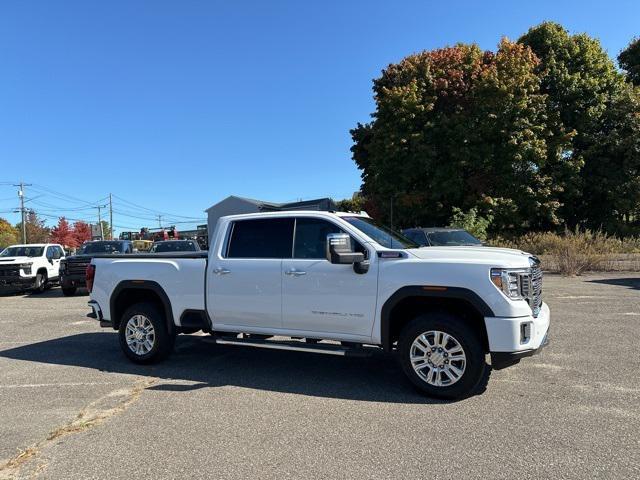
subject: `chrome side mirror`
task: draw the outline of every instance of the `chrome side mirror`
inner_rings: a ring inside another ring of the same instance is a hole
[[[365,256],[362,252],[353,252],[351,238],[348,234],[342,233],[333,233],[327,235],[326,246],[326,257],[329,262],[333,264],[354,265],[354,272],[361,274],[367,272],[369,267],[368,262],[365,262]]]

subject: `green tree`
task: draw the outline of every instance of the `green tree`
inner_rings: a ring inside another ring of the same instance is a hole
[[[495,228],[520,229],[558,224],[559,195],[563,189],[562,178],[556,178],[556,164],[562,162],[561,152],[569,142],[568,136],[555,137],[546,122],[555,116],[550,112],[537,75],[538,60],[529,48],[503,39],[496,52],[484,52],[476,45],[459,45],[409,56],[397,64],[389,65],[373,85],[376,108],[371,123],[358,125],[351,133],[354,143],[352,150],[354,160],[362,172],[363,192],[385,220],[389,220],[393,208],[394,224],[401,226],[447,224],[456,207],[468,212],[474,207],[481,216],[493,215]]]
[[[10,245],[18,243],[18,233],[17,229],[10,224],[6,219],[0,217],[0,250]]]
[[[360,212],[366,210],[366,198],[358,192],[353,194],[352,198],[340,200],[336,202],[336,206],[338,211],[349,212]]]
[[[108,221],[102,220],[101,222],[103,235],[105,240],[107,240],[111,238],[111,229]]]
[[[39,218],[34,210],[30,210],[26,215],[26,223],[25,221],[27,240],[28,243],[45,243],[49,240],[50,230],[45,224],[45,221]],[[22,229],[22,222],[19,222],[15,227],[19,233],[20,241],[22,241],[21,235]]]
[[[626,48],[620,52],[617,58],[620,66],[626,73],[627,79],[635,85],[640,85],[640,38],[634,38]]]
[[[636,184],[638,178],[637,153],[623,149],[632,147],[633,137],[640,133],[637,129],[637,116],[639,112],[631,87],[625,80],[598,41],[585,34],[570,35],[560,24],[546,22],[529,30],[519,41],[532,49],[541,61],[537,69],[541,79],[541,89],[546,95],[549,112],[558,112],[559,121],[546,122],[555,138],[571,137],[569,148],[559,149],[561,162],[556,177],[563,179],[559,213],[570,227],[579,226],[615,230],[621,209],[626,210],[628,201],[637,204],[640,200],[637,196],[631,199],[619,197],[622,191],[632,195],[635,189],[621,184]],[[608,139],[613,132],[616,140]],[[548,151],[555,157],[554,148]]]

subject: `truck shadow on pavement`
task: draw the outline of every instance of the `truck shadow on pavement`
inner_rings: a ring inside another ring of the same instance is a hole
[[[593,283],[610,285],[626,287],[630,289],[640,290],[640,278],[626,278],[612,278],[600,279],[588,280],[589,283]]]
[[[154,385],[153,390],[177,392],[224,386],[235,386],[261,390],[320,397],[365,401],[419,404],[431,404],[450,403],[421,396],[411,385],[392,356],[381,352],[370,358],[345,358],[306,353],[269,350],[255,348],[213,345],[207,337],[182,335],[176,340],[176,350],[171,357],[162,363],[148,366],[133,364],[124,357],[119,348],[117,334],[108,332],[77,334],[0,351],[0,357],[41,363],[89,368],[106,372],[156,377],[167,382]]]

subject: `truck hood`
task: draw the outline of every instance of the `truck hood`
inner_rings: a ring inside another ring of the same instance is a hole
[[[37,257],[31,257],[21,256],[19,257],[4,257],[0,258],[0,265],[9,265],[27,263],[33,263]]]
[[[470,263],[484,264],[499,267],[526,268],[530,266],[529,259],[532,255],[520,250],[504,248],[488,247],[461,246],[457,247],[426,247],[406,250],[410,255],[422,260],[437,262]]]

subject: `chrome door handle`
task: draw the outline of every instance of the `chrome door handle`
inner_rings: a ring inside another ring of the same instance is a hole
[[[291,270],[284,271],[285,275],[292,276],[299,276],[306,275],[307,272],[294,269],[289,269]]]
[[[219,275],[223,275],[231,273],[228,269],[220,267],[218,267],[213,270],[213,272],[214,274]]]

